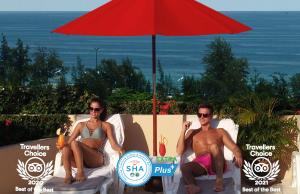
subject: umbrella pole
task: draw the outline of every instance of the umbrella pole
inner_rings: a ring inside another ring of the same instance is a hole
[[[152,80],[153,98],[153,105],[152,109],[153,117],[153,156],[157,156],[157,120],[156,103],[157,105],[156,98],[156,36],[154,35],[152,35]]]

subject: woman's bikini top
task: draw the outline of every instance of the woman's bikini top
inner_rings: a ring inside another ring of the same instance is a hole
[[[84,138],[102,139],[104,139],[106,137],[106,133],[104,131],[102,127],[102,123],[101,122],[101,127],[98,127],[94,130],[93,131],[87,127],[87,122],[85,122],[85,126],[84,127],[81,131],[81,137]]]

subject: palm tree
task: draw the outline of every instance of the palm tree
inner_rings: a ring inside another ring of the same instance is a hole
[[[258,96],[254,92],[239,98],[234,98],[230,99],[230,116],[236,120],[240,126],[240,131],[238,137],[238,143],[242,149],[245,160],[251,161],[257,158],[250,156],[249,150],[246,149],[246,144],[255,145],[263,145],[263,144],[275,146],[275,149],[269,159],[273,161],[279,160],[281,172],[277,180],[281,180],[284,176],[285,172],[291,165],[291,158],[292,152],[298,150],[297,145],[298,129],[295,117],[280,116],[273,111],[279,101],[275,98]]]

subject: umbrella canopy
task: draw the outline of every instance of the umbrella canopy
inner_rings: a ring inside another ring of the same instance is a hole
[[[154,35],[179,36],[218,34],[232,34],[250,30],[250,28],[214,10],[194,0],[113,0],[100,7],[82,16],[63,26],[54,30],[53,32],[65,34],[80,35],[109,36],[131,36]]]
[[[251,30],[251,28],[232,19],[194,0],[113,0],[82,16],[54,30],[53,32],[71,35],[107,36],[135,36],[152,35],[152,67],[153,111],[153,155],[157,156],[157,126],[156,103],[156,35],[175,36],[210,35],[211,34],[233,34]]]

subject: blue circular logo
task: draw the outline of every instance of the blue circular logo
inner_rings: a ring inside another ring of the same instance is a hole
[[[152,164],[150,158],[144,153],[140,151],[129,151],[131,152],[126,152],[119,160],[117,166],[117,171],[118,175],[122,181],[126,184],[130,186],[139,186],[143,185],[147,182],[148,182],[151,177],[152,171]]]

